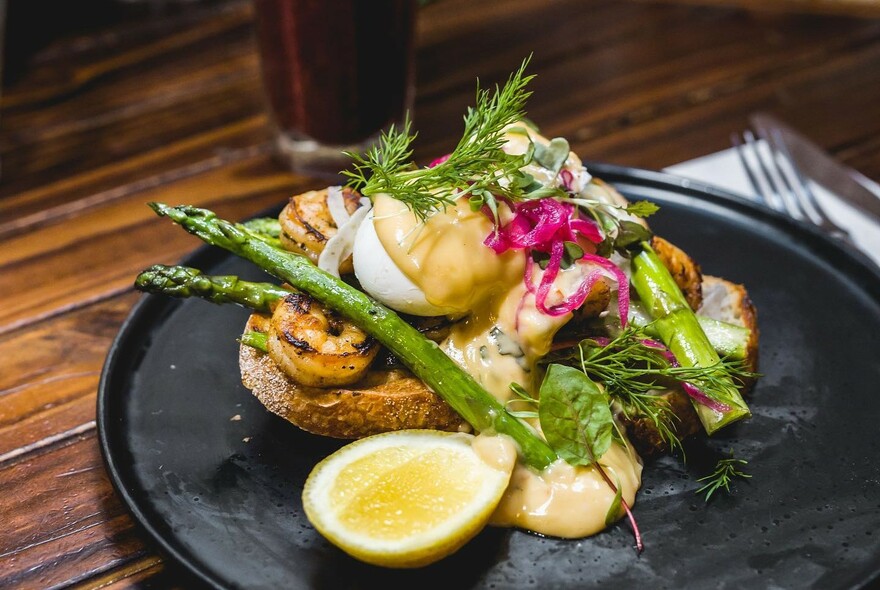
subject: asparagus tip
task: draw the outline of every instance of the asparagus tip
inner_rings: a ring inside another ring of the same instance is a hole
[[[148,202],[147,205],[149,207],[159,216],[166,216],[168,211],[170,207],[164,203],[158,202]]]

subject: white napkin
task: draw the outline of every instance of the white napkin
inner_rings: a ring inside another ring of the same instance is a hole
[[[664,171],[717,186],[739,194],[750,200],[757,200],[750,182],[734,147],[668,167]],[[856,209],[843,202],[818,184],[811,182],[810,185],[817,199],[827,214],[839,226],[849,231],[852,241],[880,266],[880,225]]]

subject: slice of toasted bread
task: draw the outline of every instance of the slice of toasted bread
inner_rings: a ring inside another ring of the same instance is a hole
[[[746,366],[751,373],[758,370],[758,349],[759,331],[757,323],[757,313],[745,287],[717,277],[705,276],[703,282],[703,300],[698,312],[701,315],[720,320],[739,326],[749,328],[750,332],[746,355]]]
[[[315,434],[337,438],[352,439],[394,430],[409,429],[429,429],[455,431],[468,427],[459,415],[438,396],[407,371],[397,369],[387,370],[372,370],[365,379],[344,387],[325,388],[305,387],[291,381],[265,353],[243,344],[240,348],[239,361],[243,384],[271,411],[302,429]],[[267,316],[252,314],[245,330],[262,332],[266,329]]]

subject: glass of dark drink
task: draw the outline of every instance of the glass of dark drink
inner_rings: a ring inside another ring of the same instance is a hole
[[[342,150],[364,152],[390,124],[400,123],[411,106],[414,92],[414,24],[416,9],[415,0],[254,0],[257,37],[267,102],[277,131],[278,153],[296,172],[334,176],[349,163]]]

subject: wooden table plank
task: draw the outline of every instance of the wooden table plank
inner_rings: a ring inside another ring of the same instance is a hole
[[[53,182],[0,200],[0,240],[19,235],[49,224],[60,223],[88,209],[153,188],[159,187],[246,159],[268,151],[267,134],[264,117],[260,117],[236,125],[232,124],[217,131],[211,131],[159,149],[78,175]]]
[[[75,222],[44,226],[28,233],[5,240],[0,255],[0,291],[7,294],[5,304],[0,310],[0,334],[19,328],[61,312],[123,293],[130,288],[138,271],[156,263],[172,263],[201,244],[167,221],[157,218],[144,203],[155,200],[205,206],[230,219],[244,218],[272,205],[280,204],[290,195],[316,186],[316,181],[293,176],[279,169],[268,156],[259,154],[251,158],[166,185],[133,193],[77,216]]]
[[[34,325],[27,330],[15,331],[0,337],[0,358],[15,371],[0,372],[0,466],[17,456],[54,444],[66,433],[73,433],[94,424],[97,384],[107,351],[121,324],[139,295],[130,293],[101,304],[85,307]]]
[[[665,1],[714,6],[735,6],[744,7],[750,10],[771,15],[779,15],[802,12],[826,14],[849,15],[868,18],[880,16],[880,4],[875,0],[738,0],[667,0]],[[648,0],[638,0],[643,2]]]
[[[880,22],[864,22],[855,27],[849,18],[803,17],[782,22],[759,20],[742,11],[725,11],[723,21],[714,10],[688,7],[664,8],[642,5],[600,3],[595,15],[584,9],[556,22],[548,44],[541,43],[532,63],[537,74],[529,114],[548,134],[568,136],[585,158],[655,169],[727,147],[730,130],[742,128],[751,109],[759,107],[791,114],[792,124],[810,127],[817,123],[833,126],[834,137],[866,138],[865,118],[829,113],[817,118],[813,97],[827,89],[842,101],[840,111],[866,113],[876,120],[876,110],[864,106],[880,99],[880,84],[870,77],[843,79],[847,72],[877,71],[874,43],[880,34]],[[453,147],[444,126],[472,99],[472,79],[487,69],[479,57],[467,59],[447,40],[423,47],[420,60],[440,70],[434,82],[429,81],[416,115],[421,135],[417,153],[426,159]],[[713,103],[730,104],[740,102],[726,129],[703,128],[703,115],[718,108]],[[504,47],[503,59],[518,64],[516,45],[504,45],[505,26],[485,32],[486,42]],[[603,19],[604,26],[569,43],[568,51],[555,40],[570,38],[578,28],[585,29],[590,15]],[[626,135],[637,136],[644,132],[651,138],[611,149],[603,147]],[[418,113],[427,110],[440,112],[429,120],[418,120]],[[877,122],[869,119],[867,128],[876,134]],[[651,129],[668,128],[669,134],[654,134]],[[497,51],[484,61],[501,61]],[[536,45],[540,38],[534,28],[531,34]],[[823,144],[835,150],[841,142]],[[756,99],[755,88],[764,94]],[[697,137],[690,131],[703,129]]]
[[[111,589],[118,590],[135,587],[148,580],[152,586],[165,577],[163,585],[172,586],[168,578],[169,574],[165,562],[159,557],[155,555],[150,555],[133,561],[100,575],[95,576],[74,586],[77,590],[104,590]],[[175,571],[172,575],[178,575]]]
[[[173,563],[162,561],[159,557],[151,555],[134,561],[101,575],[82,582],[72,587],[76,590],[114,590],[160,588],[174,589],[187,588],[201,588],[206,586],[189,573],[184,571]]]
[[[198,21],[186,15],[157,21],[132,22],[109,34],[97,35],[98,43],[88,51],[79,51],[77,60],[70,60],[67,49],[82,44],[79,38],[58,41],[19,84],[3,89],[4,132],[0,146],[4,167],[4,191],[15,192],[43,183],[47,173],[59,178],[95,164],[106,164],[193,133],[257,115],[262,109],[256,60],[253,50],[250,2],[239,1],[201,12]],[[57,104],[57,108],[39,109],[44,103]],[[78,149],[85,144],[97,149]]]
[[[0,557],[5,565],[0,570],[0,587],[51,588],[83,580],[147,555],[148,550],[126,511],[116,496],[104,471],[93,428],[88,432],[46,452],[25,457],[6,465],[0,465],[0,519],[5,524],[0,531]]]

